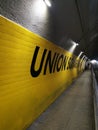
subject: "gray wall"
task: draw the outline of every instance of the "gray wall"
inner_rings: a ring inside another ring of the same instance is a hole
[[[78,54],[80,50],[85,51],[85,45],[89,42],[87,37],[85,37],[86,33],[88,33],[89,29],[89,0],[51,0],[52,6],[53,7],[47,7],[45,4],[43,7],[43,0],[0,0],[0,13],[4,16],[20,24],[33,32],[34,32],[49,40],[58,45],[66,49],[67,49],[71,46],[69,45],[68,45],[67,41],[70,37],[73,41],[79,42],[80,46],[76,50],[76,54]],[[45,10],[44,8],[45,6]]]

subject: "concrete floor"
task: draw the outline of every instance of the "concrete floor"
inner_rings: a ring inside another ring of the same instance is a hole
[[[90,71],[86,71],[76,80],[75,80],[73,84],[57,99],[42,115],[26,130],[94,130],[94,119],[93,106],[92,83],[91,77],[91,73]]]

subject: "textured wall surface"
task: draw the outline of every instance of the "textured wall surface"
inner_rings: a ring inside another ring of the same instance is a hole
[[[35,34],[3,17],[0,16],[0,130],[22,130],[28,126],[31,123],[61,94],[83,70],[85,65],[85,61],[81,60],[71,53],[57,46],[43,38]]]
[[[75,62],[76,58],[73,54],[60,48],[55,45],[59,45],[69,51],[70,45],[71,46],[68,40],[70,38],[75,41],[80,41],[80,46],[77,51],[78,53],[79,49],[85,48],[85,43],[87,39],[83,37],[88,28],[88,17],[86,17],[86,13],[88,13],[88,9],[84,6],[84,2],[82,2],[75,0],[52,0],[52,7],[47,7],[43,1],[44,0],[0,0],[0,14],[30,30],[29,31],[7,20],[0,17],[0,62],[0,85],[1,89],[0,94],[0,99],[1,103],[0,110],[0,124],[1,122],[0,129],[3,130],[21,130],[31,123],[48,105],[52,103],[59,94],[67,88],[69,84],[73,81],[73,79],[77,77],[82,67],[84,70],[85,63],[82,58],[79,68],[78,63],[79,62]],[[41,71],[39,76],[35,78],[34,71],[32,73],[31,64],[32,63],[33,69],[37,70],[40,66]],[[38,49],[35,49],[37,45]],[[38,53],[37,58],[36,56],[37,52]],[[36,60],[36,65],[34,64]],[[52,41],[53,43],[49,42]],[[39,54],[38,52],[39,48]]]
[[[42,5],[44,4],[43,0],[19,0],[21,1],[13,0],[0,0],[0,13],[10,19],[20,24],[30,30],[42,36],[58,45],[64,47],[65,49],[67,45],[66,42],[68,38],[70,38],[75,41],[79,41],[83,35],[83,30],[86,31],[85,27],[89,28],[88,27],[88,17],[86,17],[88,14],[88,9],[85,3],[85,2],[78,1],[79,10],[77,8],[75,0],[53,0],[52,3],[52,7],[47,7],[46,5]],[[81,22],[80,20],[82,20],[83,27],[85,25],[84,30],[81,26]],[[81,44],[85,43],[85,39],[80,42],[80,44]],[[80,10],[80,15],[78,11]],[[80,16],[81,14],[81,19],[80,18],[79,14]],[[84,14],[85,11],[85,16]],[[81,7],[83,8],[80,8]]]

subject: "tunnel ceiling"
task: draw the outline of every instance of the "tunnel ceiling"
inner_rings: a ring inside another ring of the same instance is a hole
[[[98,12],[98,0],[50,0],[50,1],[52,5],[51,7],[46,7],[47,9],[43,11],[43,9],[42,4],[43,0],[18,0],[20,1],[14,0],[0,0],[0,14],[20,24],[30,30],[53,42],[53,43],[58,45],[66,49],[68,49],[69,45],[68,44],[68,39],[72,39],[74,41],[79,43],[79,47],[77,47],[75,54],[78,55],[80,51],[83,51],[89,58],[93,59],[98,57]]]

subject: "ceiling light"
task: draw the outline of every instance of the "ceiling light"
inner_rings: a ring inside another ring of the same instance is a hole
[[[77,46],[80,44],[76,43],[76,47]]]
[[[47,6],[51,7],[51,4],[49,0],[44,0],[44,2],[45,2]]]

